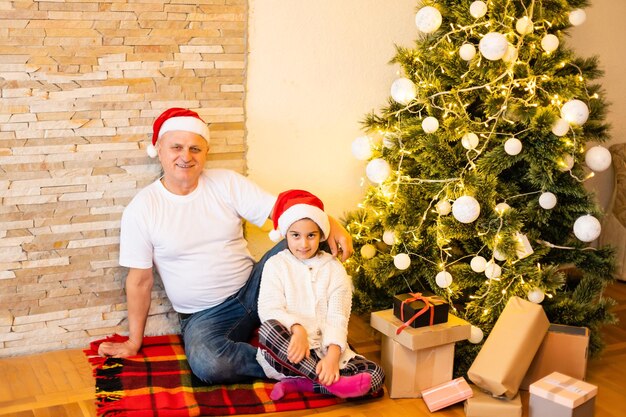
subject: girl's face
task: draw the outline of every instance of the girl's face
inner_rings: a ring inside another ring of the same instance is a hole
[[[306,218],[294,222],[289,228],[286,236],[288,247],[291,253],[299,259],[309,259],[316,255],[319,247],[320,241],[322,237],[321,231],[318,225],[310,219]]]

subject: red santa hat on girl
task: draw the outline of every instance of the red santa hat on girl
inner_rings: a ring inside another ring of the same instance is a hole
[[[274,230],[270,231],[270,239],[278,242],[281,238],[285,237],[290,226],[297,221],[307,218],[315,222],[320,228],[323,235],[321,240],[327,239],[330,231],[330,225],[328,216],[324,211],[324,207],[323,203],[319,198],[307,191],[294,189],[283,192],[278,196],[272,212],[272,218]]]
[[[196,112],[182,108],[170,108],[157,117],[153,125],[153,130],[152,143],[147,148],[148,155],[152,158],[157,157],[157,152],[155,146],[159,138],[167,132],[174,131],[185,131],[195,133],[203,137],[208,143],[210,139],[209,129],[207,125]]]

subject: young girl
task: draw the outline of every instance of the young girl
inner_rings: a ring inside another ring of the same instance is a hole
[[[339,260],[319,249],[320,242],[328,238],[330,225],[321,200],[309,192],[301,190],[290,190],[279,194],[272,213],[274,228],[271,235],[286,236],[288,248],[269,259],[265,265],[261,280],[258,307],[259,316],[262,324],[259,333],[260,348],[257,358],[268,377],[280,380],[275,386],[271,394],[272,400],[276,400],[293,391],[311,391],[335,395],[342,398],[357,397],[378,391],[382,385],[385,375],[379,366],[352,351],[347,344],[348,321],[351,310],[352,288],[351,280]]]

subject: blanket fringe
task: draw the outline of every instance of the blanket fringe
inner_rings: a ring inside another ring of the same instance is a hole
[[[94,374],[96,379],[96,403],[98,411],[98,415],[104,415],[108,410],[112,404],[124,398],[124,394],[123,385],[120,376],[124,366],[123,359],[115,358],[107,358],[102,366],[96,369]]]

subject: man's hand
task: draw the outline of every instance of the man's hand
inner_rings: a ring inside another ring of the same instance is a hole
[[[299,324],[294,324],[291,329],[292,333],[292,336],[290,340],[287,353],[287,357],[290,362],[297,364],[305,358],[309,358],[310,354],[307,333],[304,327]]]
[[[101,343],[98,349],[98,354],[102,356],[118,358],[123,358],[136,355],[142,345],[132,342],[130,339],[126,341],[121,343],[113,342],[105,342]]]
[[[337,221],[333,216],[328,216],[330,224],[330,232],[327,240],[330,249],[333,256],[340,256],[340,260],[344,262],[353,255],[352,237],[339,221]]]

